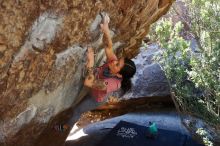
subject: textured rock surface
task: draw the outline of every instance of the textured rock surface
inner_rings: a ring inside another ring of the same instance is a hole
[[[142,38],[146,35],[151,24],[164,14],[170,7],[172,0],[110,0],[106,1],[92,0],[55,0],[57,1],[49,0],[33,0],[29,1],[11,0],[0,1],[0,98],[0,141],[8,145],[30,145],[31,141],[41,132],[42,124],[46,124],[53,116],[67,108],[75,101],[82,86],[82,68],[85,57],[84,55],[86,46],[90,45],[94,46],[97,50],[103,49],[102,36],[99,31],[99,24],[101,21],[101,13],[108,13],[111,19],[110,26],[112,30],[113,41],[116,45],[115,48],[119,47],[124,48],[125,52],[128,57],[134,57],[138,52],[138,46],[140,45]],[[21,135],[16,134],[22,128],[23,130]]]
[[[160,57],[162,50],[157,44],[151,44],[147,46],[149,47],[141,47],[140,50],[140,54],[139,54],[133,59],[135,63],[137,68],[137,72],[132,80],[133,86],[130,92],[127,93],[122,97],[126,99],[133,98],[141,97],[160,96],[169,96],[170,94],[170,88],[164,72],[163,71],[161,67],[154,58],[155,57]]]

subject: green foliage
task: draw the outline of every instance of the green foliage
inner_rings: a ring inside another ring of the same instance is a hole
[[[208,133],[202,128],[198,128],[200,129],[197,129],[196,133],[198,134],[202,137],[203,141],[206,146],[213,146],[213,144],[208,137]]]
[[[174,25],[171,20],[163,19],[156,23],[150,35],[151,39],[158,41],[161,47],[164,48],[163,57],[160,62],[163,66],[165,73],[171,84],[172,91],[175,92],[177,100],[184,111],[189,112],[202,118],[211,123],[215,123],[220,121],[219,113],[220,101],[220,34],[219,30],[220,20],[220,1],[216,0],[207,1],[205,0],[185,0],[185,3],[188,9],[190,23],[183,19],[184,24],[190,28],[190,32],[197,42],[199,51],[197,52],[193,52],[190,47],[190,43],[180,35],[183,30],[183,25],[180,21]]]
[[[202,53],[198,56],[194,55],[191,60],[190,64],[192,67],[192,71],[189,71],[188,73],[191,78],[191,79],[195,84],[195,86],[201,88],[205,90],[206,92],[204,93],[207,98],[213,97],[212,100],[213,103],[216,104],[218,103],[219,106],[220,102],[220,68],[220,43],[218,42],[210,53],[206,51],[202,51]]]
[[[218,0],[208,0],[210,1],[204,0],[185,0],[185,2],[189,10],[189,15],[191,19],[191,27],[194,34],[195,35],[197,36],[201,44],[201,49],[204,48],[210,48],[211,44],[212,46],[213,40],[215,43],[216,39],[215,41],[216,37],[218,40],[220,37],[219,27],[220,19],[220,1]]]
[[[207,105],[207,109],[212,112],[216,111],[219,117],[218,109],[220,102],[220,44],[220,34],[219,30],[220,24],[220,0],[208,0],[210,1],[202,0],[185,0],[186,5],[188,6],[190,18],[192,22],[191,23],[191,31],[196,38],[199,44],[200,53],[192,56],[190,63],[192,70],[188,72],[191,79],[195,84],[196,87],[200,88],[204,91],[203,93],[206,99]]]

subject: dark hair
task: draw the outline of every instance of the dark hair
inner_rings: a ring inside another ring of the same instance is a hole
[[[121,88],[123,92],[123,94],[129,90],[131,89],[131,79],[134,75],[136,72],[136,68],[135,64],[131,59],[125,58],[124,61],[124,65],[122,69],[121,69],[119,73],[121,74],[123,78],[121,84]]]

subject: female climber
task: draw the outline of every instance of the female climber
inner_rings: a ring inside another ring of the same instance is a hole
[[[100,26],[105,38],[107,41],[107,45],[105,49],[105,53],[107,58],[107,63],[99,67],[95,68],[94,67],[94,52],[92,48],[88,48],[87,53],[87,62],[86,66],[87,70],[87,74],[85,78],[84,85],[92,89],[91,92],[93,99],[89,96],[87,96],[84,100],[79,106],[75,108],[73,115],[77,115],[80,111],[81,113],[87,111],[91,110],[107,101],[107,97],[106,95],[111,92],[115,91],[121,88],[124,93],[130,89],[131,87],[131,82],[130,80],[136,72],[136,67],[133,61],[129,59],[125,58],[117,58],[113,50],[112,45],[112,41],[110,36],[110,32],[108,24],[109,22],[109,17],[105,15],[104,20],[104,21]],[[55,125],[54,129],[61,132],[68,131],[73,123],[76,122],[74,118],[69,121],[69,123]],[[75,118],[78,119],[79,117]],[[83,109],[80,108],[83,107]]]
[[[87,62],[86,66],[88,71],[87,70],[87,75],[84,82],[84,85],[91,88],[92,90],[91,94],[94,99],[99,103],[104,103],[107,99],[105,98],[108,93],[115,91],[121,88],[124,93],[130,89],[131,87],[131,76],[132,78],[136,71],[136,67],[133,61],[129,59],[125,58],[117,58],[117,57],[113,50],[112,45],[112,41],[110,36],[109,23],[109,17],[106,15],[102,24],[100,24],[101,30],[104,34],[104,37],[107,42],[107,46],[105,48],[105,52],[107,60],[107,63],[97,68],[94,68],[94,52],[92,48],[88,48],[87,55]]]

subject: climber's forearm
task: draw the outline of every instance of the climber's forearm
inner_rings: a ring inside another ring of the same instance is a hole
[[[94,64],[94,61],[92,60],[88,60],[87,64],[86,65],[87,71],[89,68],[93,68]]]
[[[104,33],[104,38],[107,46],[105,48],[105,52],[108,59],[111,60],[113,57],[114,59],[116,55],[114,53],[112,46],[112,39],[111,38],[109,29],[107,30],[105,30]]]
[[[106,43],[107,47],[105,48],[110,49],[113,51],[112,48],[112,40],[110,34],[110,30],[108,29],[104,31],[104,37],[106,41],[107,45]]]
[[[86,70],[87,68],[85,80],[84,83],[84,85],[88,87],[92,87],[93,81],[94,81],[93,68],[88,68],[87,66]]]
[[[93,68],[94,64],[94,52],[93,48],[89,47],[88,46],[87,55],[87,64],[86,65],[87,69],[92,68]]]
[[[88,87],[92,87],[94,80],[94,73],[93,75],[94,71],[94,52],[92,48],[90,46],[87,51],[88,51],[87,54],[87,58],[86,71],[86,75],[84,83],[84,85]]]
[[[105,51],[107,59],[110,60],[115,59],[117,58],[115,54],[114,53],[112,46],[112,40],[110,35],[109,24],[108,26],[110,19],[107,14],[106,16],[105,14],[104,19],[102,24],[100,24],[101,29],[104,34],[104,39],[107,46],[105,47]]]

